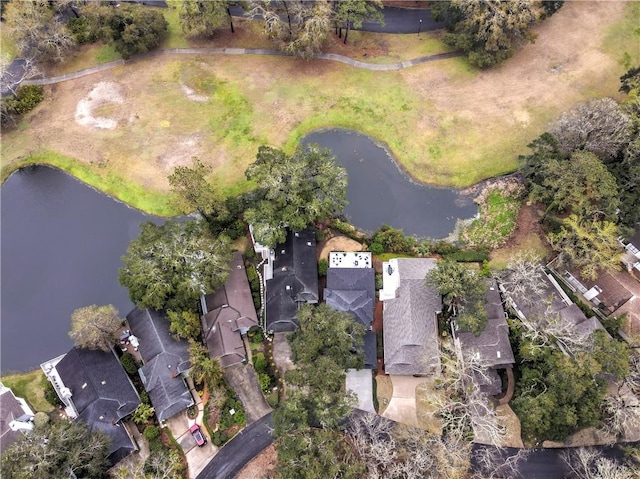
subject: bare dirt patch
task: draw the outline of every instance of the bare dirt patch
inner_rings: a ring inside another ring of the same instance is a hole
[[[274,446],[272,445],[264,450],[244,467],[235,477],[235,479],[271,479],[275,477],[275,473],[277,461],[277,454]]]
[[[328,259],[329,253],[333,251],[350,252],[362,251],[364,249],[364,245],[359,242],[345,236],[339,235],[341,236],[335,236],[326,241],[322,246],[318,255],[318,259]]]
[[[118,119],[114,117],[118,110],[104,108],[106,104],[110,106],[114,104],[120,105],[124,103],[123,89],[118,83],[106,81],[96,83],[89,93],[79,101],[76,107],[75,118],[76,123],[80,125],[95,129],[115,129],[118,125]],[[110,117],[99,116],[101,108]]]
[[[382,414],[385,410],[392,398],[393,394],[393,385],[389,376],[383,375],[378,375],[375,377],[376,385],[376,392],[379,405],[379,409],[378,414]]]

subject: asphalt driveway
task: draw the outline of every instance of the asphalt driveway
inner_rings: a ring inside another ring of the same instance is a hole
[[[247,419],[247,424],[251,424],[272,411],[267,403],[262,393],[255,370],[252,366],[239,363],[228,367],[224,371],[225,378],[232,389],[236,392],[244,407]]]

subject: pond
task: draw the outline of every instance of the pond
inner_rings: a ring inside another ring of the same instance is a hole
[[[332,129],[311,133],[303,139],[303,145],[314,144],[330,149],[347,171],[349,178],[347,189],[347,198],[349,203],[345,210],[345,214],[353,225],[365,231],[372,232],[376,230],[384,223],[403,230],[405,234],[436,239],[446,238],[454,229],[457,219],[472,218],[477,212],[477,207],[473,202],[473,197],[454,189],[442,188],[421,184],[414,181],[400,169],[387,150],[364,135],[344,129]]]
[[[0,189],[2,242],[0,247],[1,341],[0,365],[3,372],[30,370],[39,367],[40,363],[64,353],[74,345],[68,336],[71,314],[77,308],[93,304],[114,304],[123,318],[133,307],[126,290],[118,284],[118,269],[129,242],[139,234],[139,223],[146,221],[160,222],[162,220],[144,214],[98,192],[57,169],[40,166],[23,169],[11,175]]]

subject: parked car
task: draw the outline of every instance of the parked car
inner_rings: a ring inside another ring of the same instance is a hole
[[[194,424],[194,425],[190,427],[190,431],[195,440],[197,445],[201,447],[205,445],[207,441],[198,424]]]

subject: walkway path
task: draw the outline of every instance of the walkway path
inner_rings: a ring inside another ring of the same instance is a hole
[[[182,48],[157,51],[135,56],[128,60],[117,60],[67,74],[53,77],[23,81],[22,85],[50,85],[83,77],[148,58],[167,55],[255,55],[278,56],[293,56],[281,51],[268,49],[236,48]],[[375,64],[363,62],[338,54],[328,53],[317,53],[314,58],[325,60],[340,62],[357,68],[375,71],[386,71],[399,70],[434,61],[461,56],[462,52],[450,52],[421,57],[407,61],[385,64]]]

